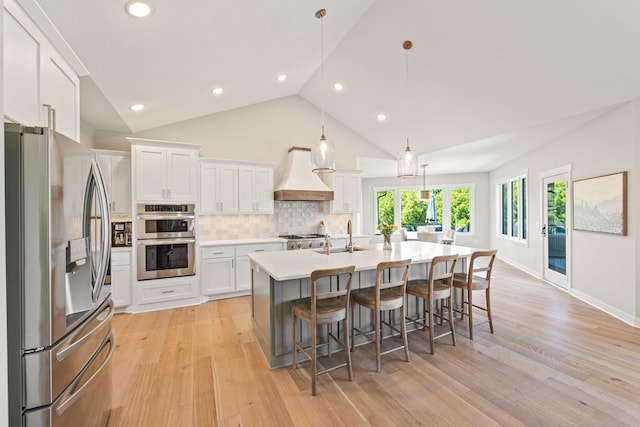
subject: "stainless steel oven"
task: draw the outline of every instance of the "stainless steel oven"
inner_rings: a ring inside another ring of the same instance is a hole
[[[195,238],[185,238],[181,239],[159,239],[137,240],[137,280],[143,280],[187,276],[195,275]]]
[[[195,237],[195,217],[194,204],[158,205],[139,204],[137,207],[136,224],[136,231],[137,239],[183,238],[191,238]]]

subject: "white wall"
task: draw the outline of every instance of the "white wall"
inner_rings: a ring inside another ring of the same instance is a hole
[[[86,122],[81,119],[80,126],[80,143],[85,146],[89,148],[94,148],[94,131],[93,127]]]
[[[268,162],[278,166],[276,170],[276,185],[279,181],[278,175],[286,165],[286,155],[291,146],[310,147],[321,135],[321,111],[298,95],[293,95],[278,99],[233,110],[210,115],[128,135],[141,138],[157,139],[202,144],[201,156],[227,159]],[[390,156],[361,136],[332,118],[325,115],[325,136],[334,144],[337,169],[356,169],[356,156],[364,156],[378,158],[390,158]],[[114,137],[95,137],[95,147],[106,149],[129,149],[123,135]]]
[[[475,217],[474,222],[475,226],[470,234],[460,233],[456,234],[456,243],[461,245],[484,248],[489,247],[490,242],[488,225],[489,221],[489,177],[489,173],[476,173],[474,174],[439,175],[427,175],[427,188],[436,188],[444,185],[467,184],[475,184],[474,198],[473,202],[475,206],[474,211]],[[363,234],[374,234],[376,225],[376,206],[374,188],[391,186],[413,188],[422,188],[423,184],[422,175],[413,179],[385,178],[371,178],[363,179],[362,187],[363,199],[363,210],[362,214]]]
[[[628,236],[569,230],[572,240],[569,277],[572,294],[632,324],[639,326],[640,288],[637,265],[639,252],[637,242],[639,170],[638,154],[640,114],[638,101],[633,101],[602,116],[513,161],[506,165],[491,172],[490,179],[490,204],[491,219],[496,217],[496,180],[511,176],[525,169],[529,169],[529,245],[520,245],[497,236],[497,225],[494,219],[489,222],[491,233],[491,246],[498,249],[499,256],[532,273],[542,277],[542,238],[536,225],[540,226],[542,215],[540,174],[545,171],[571,164],[571,181],[623,171],[629,171],[628,196]]]

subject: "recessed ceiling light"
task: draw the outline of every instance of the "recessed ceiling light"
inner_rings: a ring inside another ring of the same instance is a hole
[[[141,111],[146,107],[142,104],[134,104],[130,106],[129,109],[136,112]]]
[[[343,85],[340,83],[335,83],[334,85],[334,89],[337,91],[342,91],[343,89]]]
[[[381,122],[386,120],[386,115],[381,113],[379,113],[376,117],[378,121],[380,121]]]
[[[140,1],[132,1],[126,4],[126,8],[127,12],[132,16],[139,18],[146,17],[151,13],[152,9],[151,4],[146,2]]]
[[[283,82],[287,79],[287,75],[283,73],[283,74],[278,75],[276,79],[278,80],[276,81]]]
[[[219,95],[223,93],[224,89],[221,87],[215,87],[211,92],[215,95]]]

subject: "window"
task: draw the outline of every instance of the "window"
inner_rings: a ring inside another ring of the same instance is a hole
[[[450,228],[462,233],[470,232],[472,215],[472,185],[463,186],[442,186],[444,188],[430,189],[431,197],[428,201],[419,200],[420,188],[401,188],[375,189],[377,204],[377,224],[383,222],[394,223],[410,231],[417,231],[418,227],[426,225],[434,225],[437,231]]]
[[[498,219],[500,235],[520,241],[526,241],[527,237],[527,179],[525,174],[498,183],[497,188],[498,199],[500,204],[498,211],[501,215]]]

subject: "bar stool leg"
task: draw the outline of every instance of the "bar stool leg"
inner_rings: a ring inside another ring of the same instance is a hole
[[[312,349],[311,347],[312,353],[311,351],[312,358],[311,363],[312,363],[311,367],[312,387],[312,395],[314,396],[316,395],[317,359],[317,351],[316,338],[317,328],[315,324],[315,318],[311,326],[311,341]]]
[[[376,327],[375,333],[376,367],[377,373],[381,372],[381,351],[380,330],[381,326],[380,317],[381,316],[380,311],[376,309],[375,312],[375,329]]]
[[[405,305],[403,304],[400,308],[400,318],[402,319],[401,324],[401,332],[404,346],[404,350],[407,363],[408,362],[410,362],[410,358],[408,346],[407,334],[406,327],[406,323],[404,320],[406,316],[406,314]]]
[[[467,301],[468,313],[469,333],[470,339],[473,340],[473,312],[472,295],[472,291],[470,286],[467,290]]]
[[[453,343],[454,347],[456,345],[456,341],[454,323],[453,317],[452,300],[452,296],[450,295],[448,299],[448,312],[450,328]]]
[[[297,368],[297,354],[296,333],[296,318],[295,313],[294,315],[292,311],[292,344],[293,348],[292,355],[292,368],[295,369]]]
[[[343,321],[344,349],[345,357],[348,369],[349,380],[353,382],[353,374],[351,362],[351,354],[349,344],[348,323],[348,319],[346,315]]]
[[[487,312],[490,328],[492,335],[494,331],[493,326],[491,311],[490,299],[490,295],[489,288],[485,289],[486,295],[486,302]]]

